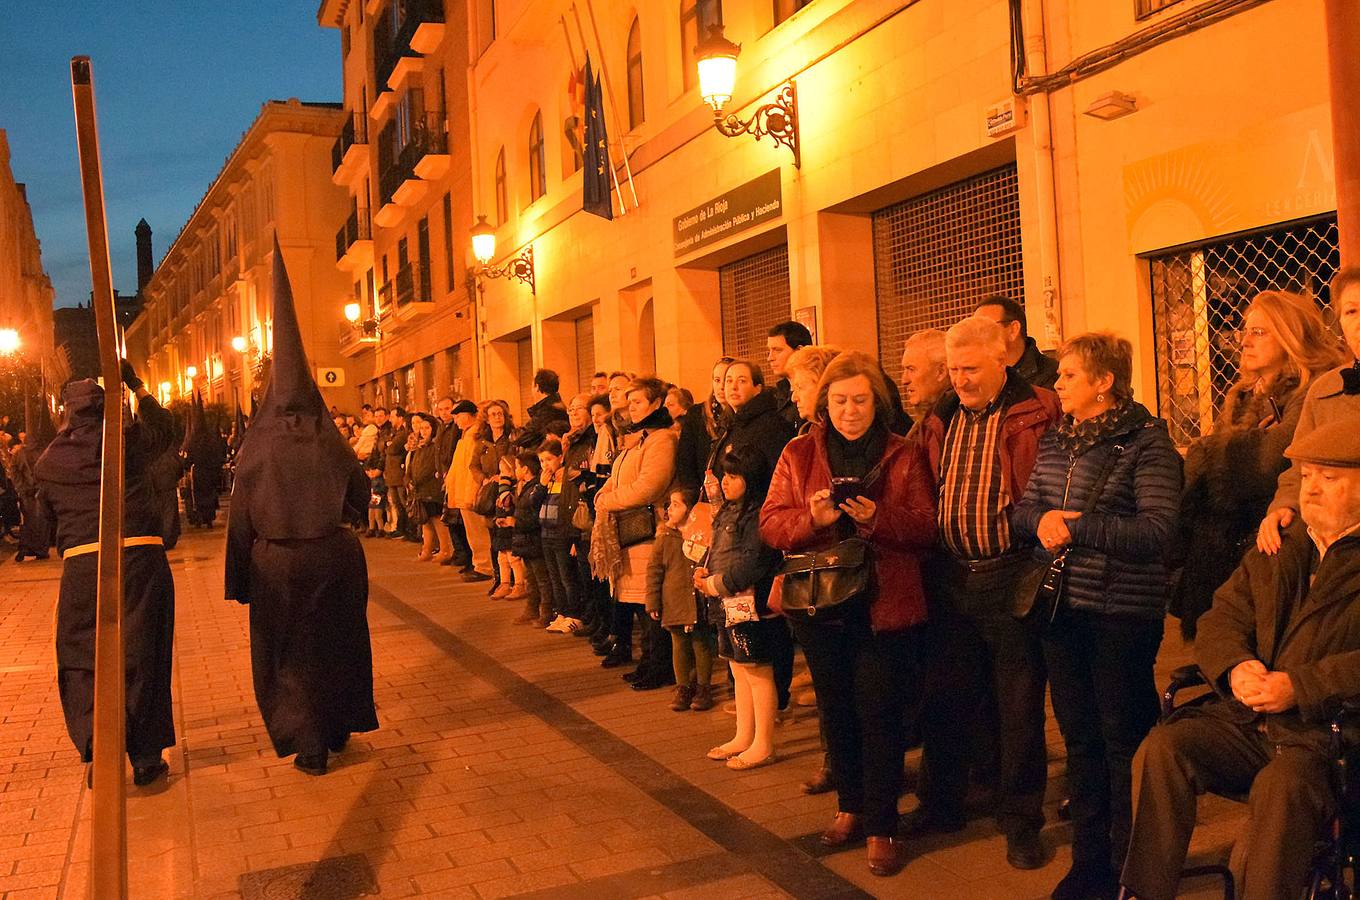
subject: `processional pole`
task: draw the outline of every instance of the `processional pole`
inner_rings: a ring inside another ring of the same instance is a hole
[[[118,331],[112,283],[90,57],[78,55],[71,60],[73,100],[86,219],[100,365],[104,389],[96,612],[93,741],[93,785],[90,896],[98,900],[127,898],[125,778],[125,683],[122,629],[123,585],[122,578],[124,439]]]

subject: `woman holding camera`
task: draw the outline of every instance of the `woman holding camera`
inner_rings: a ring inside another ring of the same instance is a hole
[[[818,389],[815,425],[788,444],[780,458],[761,514],[760,533],[767,545],[791,554],[853,548],[852,540],[867,544],[867,563],[872,569],[866,592],[848,597],[828,615],[801,617],[785,606],[810,668],[827,739],[838,797],[838,812],[820,842],[832,848],[866,837],[869,871],[883,877],[900,871],[906,861],[897,833],[905,708],[920,681],[923,630],[927,616],[919,559],[932,548],[936,535],[936,494],[923,451],[888,430],[895,407],[881,367],[868,355],[854,350],[838,355],[826,367]]]

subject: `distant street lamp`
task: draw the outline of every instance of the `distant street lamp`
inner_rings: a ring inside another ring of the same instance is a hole
[[[172,388],[171,382],[167,381],[162,381],[159,386],[160,390],[160,402],[163,404],[167,404],[170,399]]]
[[[491,260],[495,258],[496,244],[495,229],[487,223],[485,216],[479,216],[477,224],[471,230],[472,253],[480,265],[475,274],[489,278],[512,278],[529,285],[532,293],[536,294],[536,281],[533,248],[531,244],[526,246],[517,257],[507,260],[502,266],[490,266]]]
[[[12,328],[0,328],[0,356],[10,356],[16,354],[19,350],[21,346],[21,340],[18,331]]]
[[[744,121],[732,112],[724,116],[723,110],[734,94],[737,62],[741,47],[725,37],[721,23],[709,26],[709,34],[695,49],[701,98],[713,109],[715,129],[729,138],[749,133],[758,140],[767,135],[778,145],[784,145],[792,151],[796,168],[801,166],[796,85],[793,78],[783,85],[772,102],[760,106]]]
[[[239,335],[233,337],[230,342],[230,344],[233,350],[238,353],[244,353],[247,348],[247,342],[244,337]]]
[[[353,324],[358,322],[362,311],[359,302],[350,302],[345,305],[344,310],[344,315],[347,321]]]
[[[186,375],[191,381],[197,377],[198,371],[197,367],[193,365],[189,365],[186,369]]]

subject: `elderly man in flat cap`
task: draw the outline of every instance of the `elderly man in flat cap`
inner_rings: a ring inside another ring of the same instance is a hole
[[[1127,891],[1140,900],[1174,898],[1195,819],[1197,794],[1206,791],[1249,795],[1250,826],[1242,830],[1232,857],[1239,898],[1266,900],[1297,896],[1310,868],[1314,846],[1335,808],[1328,758],[1328,725],[1343,700],[1360,694],[1360,429],[1352,422],[1335,420],[1296,440],[1285,454],[1301,467],[1300,519],[1282,531],[1281,550],[1271,557],[1253,549],[1215,595],[1212,607],[1200,620],[1194,659],[1215,693],[1204,703],[1186,708],[1151,731],[1140,749],[1141,768],[1130,847],[1122,878]]]

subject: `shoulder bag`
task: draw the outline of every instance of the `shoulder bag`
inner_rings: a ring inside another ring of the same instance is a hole
[[[1052,624],[1060,607],[1066,579],[1065,563],[1069,547],[1065,547],[1048,561],[1028,557],[1018,572],[1012,596],[1012,616],[1023,621]],[[1083,512],[1094,510],[1113,470],[1125,449],[1123,444],[1116,444],[1105,461],[1089,494]],[[1062,508],[1066,510],[1066,497]]]
[[[496,478],[486,478],[479,487],[474,500],[472,512],[483,517],[492,517],[496,512],[496,505],[499,493],[499,485]]]
[[[785,616],[796,621],[809,622],[841,619],[851,609],[868,603],[873,587],[873,569],[871,549],[867,540],[851,537],[830,548],[812,552],[786,554],[781,571],[780,605]]]

